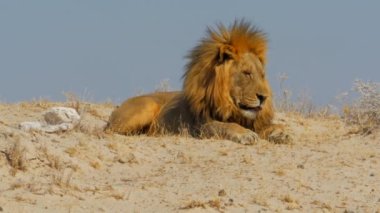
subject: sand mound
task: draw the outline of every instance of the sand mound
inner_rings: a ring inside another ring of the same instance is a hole
[[[246,146],[223,140],[199,140],[185,136],[177,137],[156,137],[136,136],[130,137],[113,134],[105,134],[102,130],[114,106],[107,104],[83,103],[74,107],[69,103],[32,102],[34,103],[6,104],[0,106],[0,211],[9,212],[174,212],[182,211],[197,212],[239,212],[276,211],[281,212],[294,210],[301,212],[318,211],[335,212],[380,212],[380,134],[376,132],[367,136],[356,135],[337,118],[304,118],[298,115],[286,114],[278,114],[277,122],[287,124],[294,134],[294,143],[285,145],[276,145],[263,141],[251,146]],[[39,120],[44,110],[54,106],[65,106],[77,108],[82,118],[80,122],[73,130],[56,133],[36,132],[26,132],[19,129],[17,124],[29,120]]]

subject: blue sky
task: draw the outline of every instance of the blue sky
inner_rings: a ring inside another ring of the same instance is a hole
[[[380,82],[379,62],[380,58],[380,1],[329,0],[313,1],[292,0],[288,1],[254,1],[250,0],[230,1],[225,0],[215,1],[198,0],[186,1],[164,0],[109,1],[97,0],[67,0],[63,1],[39,0],[30,1],[2,0],[0,6],[0,102],[15,102],[43,98],[54,100],[66,100],[62,92],[72,92],[90,101],[105,101],[110,100],[117,103],[138,93],[153,91],[162,80],[168,79],[172,89],[181,89],[181,77],[186,61],[184,57],[187,53],[205,33],[206,26],[221,22],[227,25],[231,23],[237,18],[245,18],[261,28],[268,34],[270,40],[267,71],[275,93],[279,93],[279,82],[277,77],[281,73],[286,73],[289,77],[286,84],[293,92],[294,96],[303,93],[310,95],[317,104],[325,104],[333,102],[335,97],[342,92],[350,89],[355,78]]]

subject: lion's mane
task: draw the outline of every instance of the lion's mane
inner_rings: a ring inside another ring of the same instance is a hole
[[[264,33],[246,21],[236,21],[228,28],[219,24],[216,29],[208,28],[206,37],[201,40],[197,46],[192,49],[187,57],[190,60],[186,67],[186,71],[183,76],[184,80],[183,87],[183,94],[190,107],[192,114],[201,120],[218,120],[226,122],[236,122],[241,125],[259,132],[271,123],[274,114],[271,93],[262,109],[254,120],[248,120],[237,113],[237,107],[231,102],[230,91],[230,79],[229,70],[216,70],[216,66],[221,63],[220,58],[225,50],[232,51],[237,57],[232,60],[239,60],[239,56],[247,52],[250,52],[257,56],[264,66],[266,63],[267,39]],[[269,84],[265,79],[264,85],[270,90]]]

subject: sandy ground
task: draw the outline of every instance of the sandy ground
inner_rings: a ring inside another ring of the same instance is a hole
[[[294,134],[294,143],[285,145],[275,145],[263,140],[252,146],[246,146],[223,140],[199,140],[185,136],[169,137],[124,136],[103,133],[102,128],[113,108],[111,104],[68,103],[54,103],[38,101],[18,104],[0,104],[0,212],[289,212],[380,212],[380,135],[378,131],[366,136],[356,135],[337,118],[306,118],[290,114],[278,116],[278,122],[286,123]],[[59,133],[25,132],[18,129],[18,124],[23,121],[41,120],[43,111],[52,106],[69,106],[78,107],[83,120],[73,131]]]

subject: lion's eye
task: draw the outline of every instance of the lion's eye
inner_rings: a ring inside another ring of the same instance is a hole
[[[246,70],[242,72],[244,73],[243,74],[247,76],[248,77],[252,77],[252,72],[251,72],[247,70]]]

